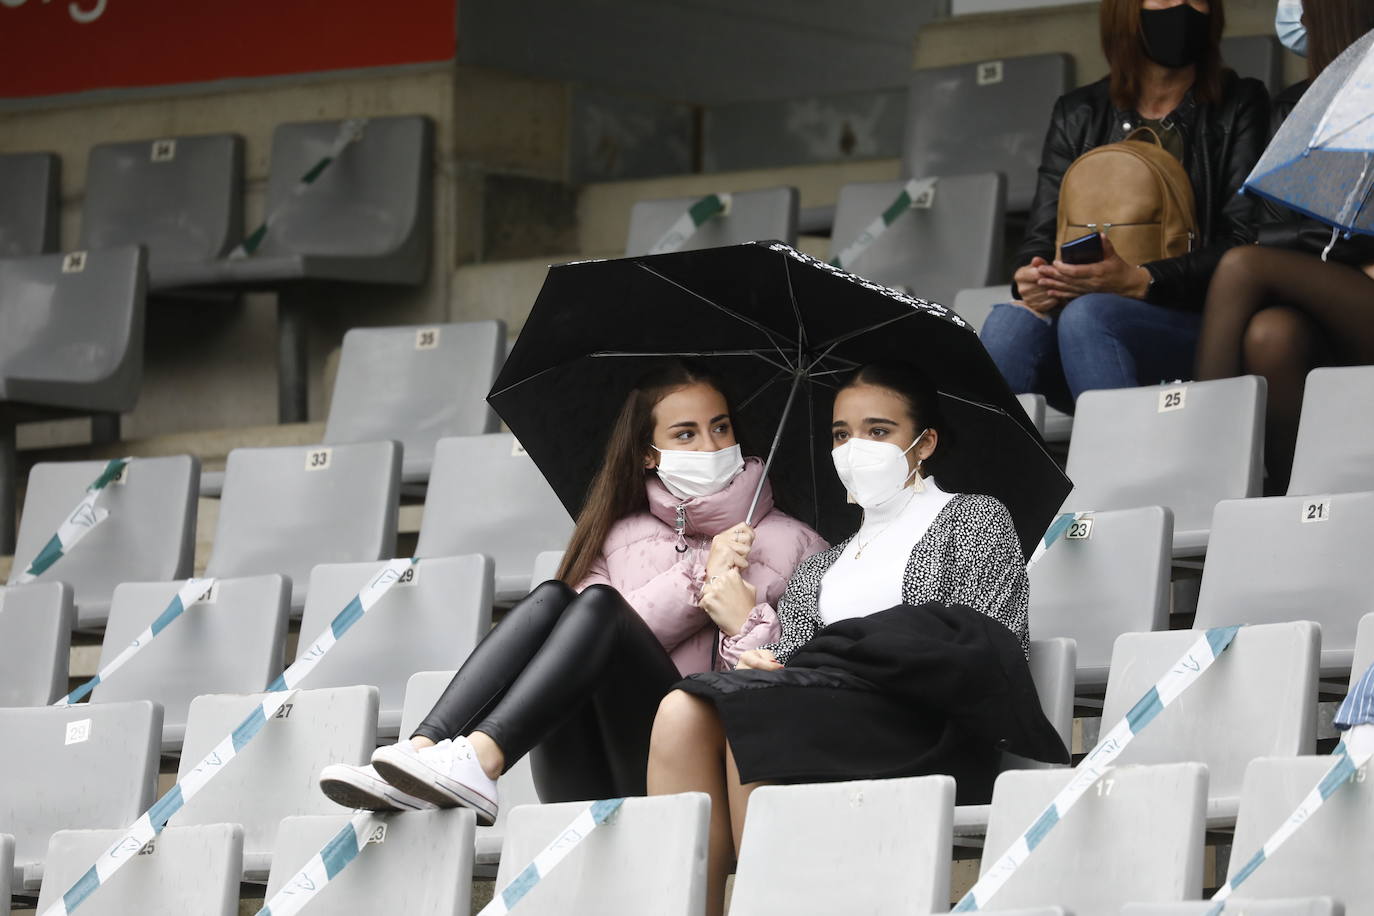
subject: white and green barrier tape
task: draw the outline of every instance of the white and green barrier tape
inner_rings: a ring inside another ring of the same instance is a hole
[[[15,586],[32,583],[73,549],[88,534],[108,517],[109,512],[97,505],[99,498],[107,487],[121,476],[133,459],[127,457],[109,461],[99,476],[88,486],[82,499],[61,524],[58,529],[20,575],[14,581]]]
[[[307,905],[341,872],[358,856],[370,841],[383,817],[371,811],[360,811],[320,850],[257,912],[256,916],[293,916]]]
[[[268,234],[272,226],[289,205],[292,199],[300,196],[324,174],[350,144],[361,140],[369,119],[349,119],[342,122],[338,132],[327,153],[304,173],[293,188],[290,198],[279,205],[237,246],[228,255],[229,260],[241,260],[255,254]]]
[[[1055,517],[1036,546],[1026,565],[1028,569],[1040,561],[1049,549],[1062,538],[1077,539],[1085,539],[1090,536],[1092,524],[1092,512],[1079,512],[1061,513]]]
[[[905,184],[902,190],[887,208],[860,233],[857,238],[830,261],[833,266],[848,270],[893,224],[911,209],[925,209],[932,205],[937,177],[911,179]]]
[[[537,855],[533,861],[519,872],[513,880],[493,896],[492,900],[481,910],[478,916],[499,916],[509,912],[535,887],[575,848],[617,811],[624,802],[623,797],[593,802],[566,828]]]
[[[648,254],[653,255],[668,253],[679,250],[703,225],[712,219],[729,214],[732,203],[732,194],[720,192],[705,196],[696,201],[678,218],[661,238],[649,249]]]
[[[1239,626],[1208,629],[1170,669],[1098,743],[1075,768],[1068,783],[1014,843],[992,864],[952,910],[956,912],[978,911],[987,907],[992,898],[1027,861],[1035,850],[1088,790],[1101,778],[1134,738],[1196,681],[1231,644]]]
[[[245,719],[196,764],[193,769],[138,818],[77,882],[40,916],[59,916],[73,912],[160,833],[170,818],[179,811],[234,759],[292,697],[302,681],[345,633],[385,595],[418,559],[407,558],[390,560],[345,607],[308,649],[267,688],[267,694]]]

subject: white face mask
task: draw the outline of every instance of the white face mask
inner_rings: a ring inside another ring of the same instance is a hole
[[[917,471],[908,467],[906,456],[921,440],[928,430],[923,430],[905,451],[895,444],[859,438],[851,438],[832,451],[832,459],[839,478],[853,500],[865,509],[871,509],[882,504],[900,492]]]
[[[1301,20],[1303,9],[1301,0],[1279,0],[1276,11],[1275,22],[1276,33],[1282,45],[1299,56],[1306,57],[1307,45],[1307,31]]]
[[[716,451],[657,450],[661,454],[656,473],[668,491],[681,500],[708,496],[720,491],[743,469],[744,463],[739,444]]]

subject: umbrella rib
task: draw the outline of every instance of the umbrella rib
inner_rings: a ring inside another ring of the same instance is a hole
[[[806,330],[797,300],[790,270],[791,259],[787,257],[781,257],[781,261],[785,278],[787,282],[789,300],[793,310],[797,326],[797,335],[800,352],[806,348]]]
[[[865,333],[880,329],[894,323],[913,318],[924,313],[914,308],[908,312],[869,326],[849,331],[818,346],[823,351],[821,359],[839,345]]]
[[[773,359],[769,351],[758,349],[742,349],[736,350],[670,351],[637,352],[625,351],[604,351],[588,354],[588,358],[602,358],[613,357],[636,358],[673,357],[682,358],[705,358],[743,356],[753,356],[788,374],[795,371],[790,364],[784,364]]]
[[[791,375],[791,370],[783,369],[769,379],[760,387],[737,405],[737,409],[741,411],[743,410],[770,388],[778,381]]]
[[[782,357],[787,360],[786,354],[774,335],[774,331],[766,326],[731,309],[714,301],[677,281],[664,275],[641,261],[636,263],[637,266],[718,310],[764,334]]]

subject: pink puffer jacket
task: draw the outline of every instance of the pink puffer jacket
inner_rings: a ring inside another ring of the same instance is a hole
[[[645,481],[650,510],[621,519],[610,529],[601,555],[578,590],[599,582],[616,588],[646,621],[683,675],[710,670],[732,670],[743,651],[776,641],[780,632],[774,607],[799,561],[829,545],[814,531],[801,522],[773,508],[772,486],[765,482],[755,514],[755,539],[743,577],[756,587],[758,601],[737,636],[726,636],[697,605],[705,580],[705,565],[713,536],[743,521],[764,468],[761,459],[750,457],[744,468],[724,490],[710,496],[683,501],[670,494],[655,475]]]

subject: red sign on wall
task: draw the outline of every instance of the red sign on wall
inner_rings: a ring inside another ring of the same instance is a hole
[[[89,0],[0,0],[0,98],[30,97],[109,88],[134,87],[450,60],[455,54],[455,0]]]

